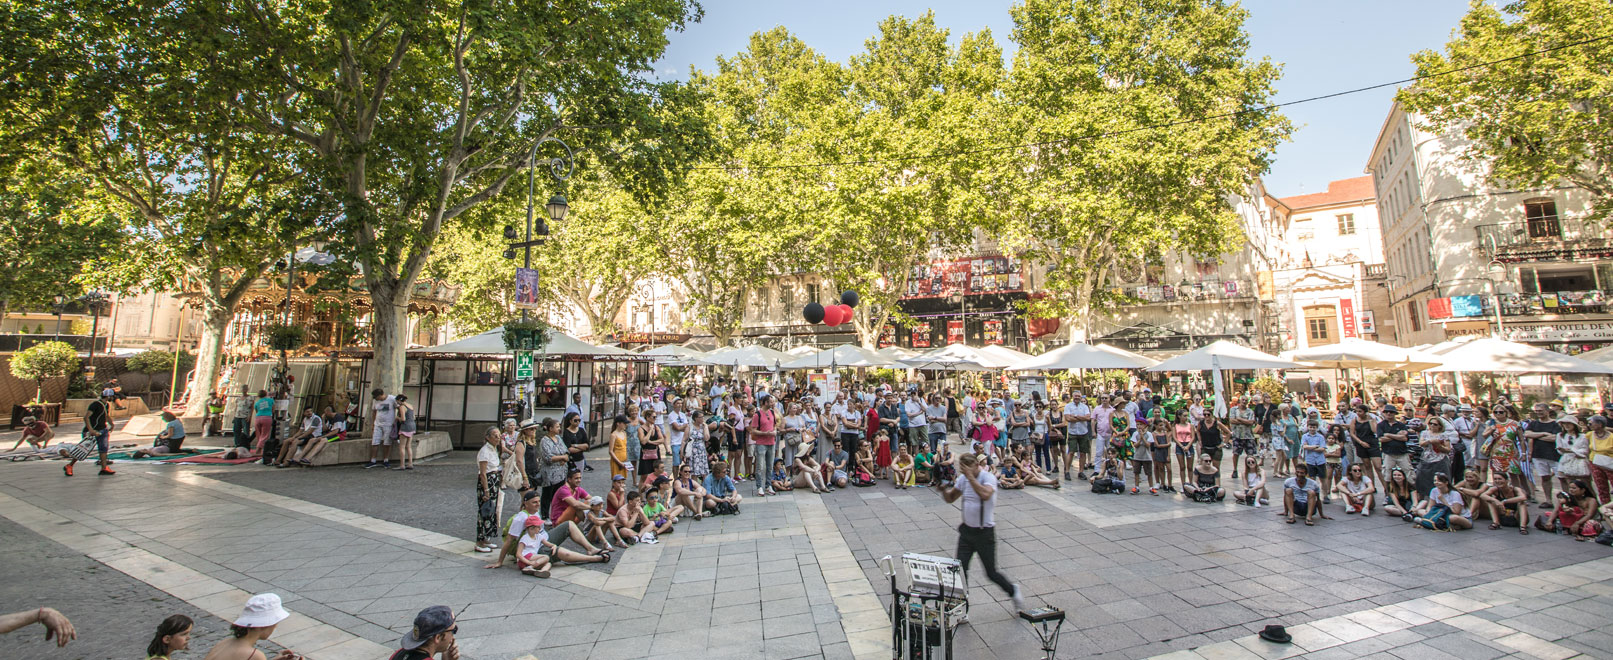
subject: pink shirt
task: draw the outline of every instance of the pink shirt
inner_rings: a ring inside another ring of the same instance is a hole
[[[588,492],[580,486],[573,490],[569,484],[562,484],[552,500],[549,521],[557,520],[570,506],[564,501],[569,497],[586,503],[590,496]]]
[[[776,421],[774,413],[768,409],[757,412],[751,420],[751,433],[750,438],[753,444],[765,446],[775,445],[775,430]]]

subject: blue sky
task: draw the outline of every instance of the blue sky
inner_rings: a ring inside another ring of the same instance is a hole
[[[1268,56],[1284,66],[1276,100],[1285,101],[1406,78],[1414,74],[1408,55],[1424,48],[1441,49],[1467,8],[1467,0],[1349,0],[1341,3],[1316,0],[1246,0],[1253,57]],[[658,70],[665,76],[682,78],[691,66],[711,70],[717,56],[739,52],[753,33],[782,24],[824,55],[843,62],[861,49],[880,19],[892,14],[913,16],[933,8],[939,24],[951,29],[954,37],[989,26],[998,42],[1008,47],[1010,0],[956,0],[945,2],[907,2],[883,0],[700,0],[706,15],[702,22],[674,35]],[[1394,90],[1384,89],[1290,107],[1283,110],[1298,128],[1291,141],[1280,146],[1272,170],[1264,177],[1270,191],[1279,197],[1324,191],[1329,181],[1362,175],[1371,144],[1387,112]]]

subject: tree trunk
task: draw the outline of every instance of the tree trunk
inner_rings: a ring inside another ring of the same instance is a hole
[[[190,417],[207,415],[207,401],[216,390],[221,366],[223,340],[233,315],[233,305],[204,304],[204,312],[202,332],[198,344],[194,375],[184,415]]]
[[[727,346],[735,331],[730,327],[719,328],[713,327],[708,329],[712,332],[716,344],[716,348],[722,348]]]
[[[408,327],[407,310],[408,295],[413,283],[391,282],[390,278],[372,277],[369,282],[373,313],[373,321],[371,325],[373,374],[372,388],[380,388],[390,395],[401,392],[408,339],[407,334]]]

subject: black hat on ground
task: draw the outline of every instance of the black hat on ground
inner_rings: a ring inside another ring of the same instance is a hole
[[[1258,634],[1261,639],[1271,642],[1281,644],[1288,644],[1292,642],[1292,637],[1286,630],[1284,626],[1277,624],[1272,624],[1267,626]]]

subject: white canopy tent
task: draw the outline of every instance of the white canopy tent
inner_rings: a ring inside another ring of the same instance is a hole
[[[991,369],[999,369],[1007,367],[1017,361],[1003,358],[963,344],[955,343],[943,347],[937,348],[902,361],[913,368],[937,368],[935,367],[919,367],[914,365],[929,363],[943,364],[941,363],[970,362]]]
[[[820,350],[816,347],[804,344],[786,350],[783,352],[798,357],[815,354]]]
[[[476,335],[445,344],[408,350],[407,354],[433,357],[475,355],[509,355],[513,352],[505,347],[502,328],[496,328]],[[608,357],[624,360],[638,360],[641,356],[619,348],[597,346],[569,336],[557,330],[550,329],[548,333],[548,341],[541,353],[546,356]]]
[[[793,361],[796,357],[787,353],[757,345],[723,348],[706,354],[700,361],[713,365],[735,367],[745,367],[772,370],[787,362]]]
[[[877,350],[876,353],[894,361],[899,361],[908,359],[920,355],[919,351],[917,351],[897,346],[890,346]]]
[[[783,369],[811,369],[873,367],[886,367],[895,365],[897,361],[880,355],[876,352],[853,344],[844,344],[786,362],[779,367]]]
[[[993,344],[989,344],[978,349],[981,353],[986,354],[1003,361],[1005,367],[1012,366],[1033,358],[1030,354],[1000,345]]]
[[[1193,371],[1211,371],[1215,398],[1216,415],[1225,416],[1227,411],[1223,370],[1247,370],[1300,368],[1304,365],[1224,340],[1219,340],[1196,350],[1170,359],[1145,369],[1150,372]]]
[[[1521,374],[1526,373],[1564,373],[1613,375],[1612,367],[1529,345],[1490,337],[1480,337],[1463,343],[1448,350],[1442,355],[1446,364],[1426,370],[1429,372],[1472,372]]]
[[[1613,366],[1613,345],[1597,349],[1574,356],[1580,359],[1606,366]]]
[[[1075,369],[1132,369],[1145,368],[1160,364],[1156,360],[1109,345],[1076,342],[1020,362],[1006,370],[1011,371],[1061,371]]]

